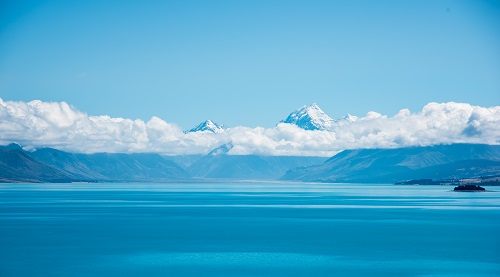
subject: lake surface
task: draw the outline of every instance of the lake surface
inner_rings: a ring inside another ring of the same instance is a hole
[[[453,192],[450,186],[406,186],[362,184],[241,183],[104,184],[0,184],[0,276],[319,276],[500,276],[500,187],[487,187],[489,192]]]

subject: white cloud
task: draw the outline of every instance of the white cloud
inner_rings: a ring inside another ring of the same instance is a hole
[[[343,149],[380,147],[385,148],[419,145],[428,145],[459,142],[500,144],[500,106],[487,108],[461,103],[428,103],[420,112],[412,113],[406,108],[391,117],[375,112],[368,112],[366,116],[348,124],[339,124],[329,131],[306,131],[294,125],[281,123],[272,128],[251,128],[240,126],[227,129],[224,133],[214,134],[209,132],[183,133],[178,126],[154,116],[147,122],[137,119],[114,118],[107,116],[90,116],[63,102],[46,102],[38,101],[24,102],[4,101],[0,98],[0,144],[16,142],[28,148],[51,147],[67,151],[88,153],[99,152],[156,152],[168,155],[206,153],[223,144],[232,143],[233,147],[228,154],[297,155],[330,156]]]

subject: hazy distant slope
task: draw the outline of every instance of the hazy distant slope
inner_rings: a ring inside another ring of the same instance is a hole
[[[148,154],[150,153],[138,154],[104,153],[88,154],[77,154],[69,153],[49,148],[43,148],[31,153],[32,156],[45,163],[75,175],[82,179],[108,181],[130,181],[153,180],[185,179],[189,178],[188,174],[177,164],[157,154]]]
[[[264,179],[273,180],[278,178],[290,169],[307,165],[320,164],[326,160],[326,158],[318,157],[298,157],[276,156],[237,155],[229,155],[223,154],[221,155],[208,155],[200,159],[187,169],[192,177],[201,178],[217,178],[240,179]]]
[[[185,169],[190,166],[198,160],[204,156],[205,155],[176,155],[174,156],[162,156],[166,159],[174,162],[180,166],[184,169]]]
[[[76,179],[74,176],[67,172],[62,171],[34,159],[30,156],[17,145],[10,145],[8,146],[0,146],[0,181],[9,182],[48,182],[71,181]]]
[[[18,145],[0,146],[0,180],[8,182],[18,181],[35,182],[80,181],[163,181],[185,179],[189,179],[188,173],[176,163],[157,154],[121,154],[113,153],[79,154],[70,153],[50,148],[43,148],[32,152],[24,151]]]
[[[393,149],[372,149],[346,150],[327,160],[324,164],[291,170],[284,175],[281,179],[288,180],[318,181],[359,182],[392,182],[414,178],[434,178],[439,175],[441,179],[460,175],[459,168],[443,166],[461,161],[469,161],[466,165],[480,167],[486,164],[480,160],[500,161],[500,145],[454,144],[422,147],[416,147]],[[470,177],[470,170],[463,169],[463,175]],[[493,167],[485,170],[485,172],[494,171]],[[432,166],[440,166],[432,170]],[[433,173],[439,171],[438,175]]]
[[[87,157],[88,155],[75,154],[62,151],[51,148],[42,148],[32,152],[28,152],[29,155],[35,159],[46,164],[72,174],[80,179],[97,180],[109,180],[110,178],[101,174],[97,172],[92,168],[92,164]]]
[[[109,153],[98,153],[89,155],[81,154],[76,154],[81,160],[85,160],[93,171],[114,180],[131,180],[135,181],[142,180],[154,180],[188,179],[190,175],[174,162],[166,159],[158,154],[142,153],[131,154]]]

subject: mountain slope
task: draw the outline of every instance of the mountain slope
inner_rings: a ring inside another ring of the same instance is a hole
[[[73,181],[77,179],[77,177],[67,172],[62,171],[34,159],[19,147],[15,147],[12,145],[0,147],[0,182],[50,182]]]
[[[165,158],[158,154],[142,153],[129,154],[113,153],[97,153],[88,155],[82,154],[76,154],[80,160],[85,160],[87,166],[97,173],[113,180],[132,181],[161,181],[175,179],[188,179],[189,175],[177,164]]]
[[[204,156],[205,155],[178,155],[174,156],[163,156],[164,158],[173,162],[177,164],[182,168],[185,169],[191,165]]]
[[[189,167],[186,170],[195,178],[240,179],[247,179],[274,180],[286,173],[289,169],[316,164],[320,164],[326,160],[326,158],[320,157],[299,157],[277,156],[238,155],[229,155],[225,154],[230,150],[231,145],[224,145],[215,149],[205,156],[201,158]]]
[[[433,179],[452,179],[475,178],[481,176],[497,176],[500,172],[500,160],[493,160],[477,159],[475,160],[463,160],[441,165],[437,165],[419,169],[414,171],[408,179],[416,179],[420,176],[427,176],[424,178]]]
[[[30,153],[18,147],[11,146],[0,147],[0,181],[11,182],[15,181],[22,182],[97,181],[164,181],[184,179],[189,179],[189,174],[176,163],[157,154],[117,154],[113,153],[79,154],[70,153],[50,148],[42,148]]]
[[[80,179],[97,180],[109,180],[109,178],[96,172],[91,168],[91,164],[88,159],[85,158],[86,155],[82,155],[70,153],[58,150],[51,148],[42,148],[32,152],[28,152],[28,155],[37,160],[51,166],[68,173],[72,174],[76,178]]]
[[[435,171],[440,169],[439,178],[444,178],[460,176],[460,171],[452,166],[447,168],[445,165],[467,160],[470,165],[482,166],[480,160],[500,161],[500,145],[451,144],[423,147],[416,147],[393,149],[373,149],[345,150],[329,159],[323,165],[302,168],[291,170],[280,179],[289,180],[314,181],[343,182],[393,182],[407,179],[420,178],[435,178]],[[470,177],[470,171],[462,170],[464,176]],[[437,166],[433,171],[432,166]]]

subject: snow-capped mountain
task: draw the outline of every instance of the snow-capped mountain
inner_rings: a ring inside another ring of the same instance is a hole
[[[335,122],[337,126],[342,126],[347,125],[358,120],[358,118],[359,117],[348,114],[336,120],[335,121]]]
[[[327,130],[331,128],[336,121],[329,116],[315,103],[307,107],[306,105],[291,113],[286,119],[280,122],[285,123],[294,124],[303,129],[308,130]]]
[[[195,132],[204,131],[208,131],[214,133],[220,133],[224,132],[226,128],[224,125],[220,125],[210,120],[206,120],[195,127],[189,130],[184,132],[185,133]]]
[[[292,113],[284,120],[280,121],[280,123],[287,123],[296,125],[301,128],[307,130],[333,130],[335,127],[347,125],[358,120],[358,117],[348,114],[338,119],[334,119],[329,116],[314,102],[311,106],[303,106]]]

